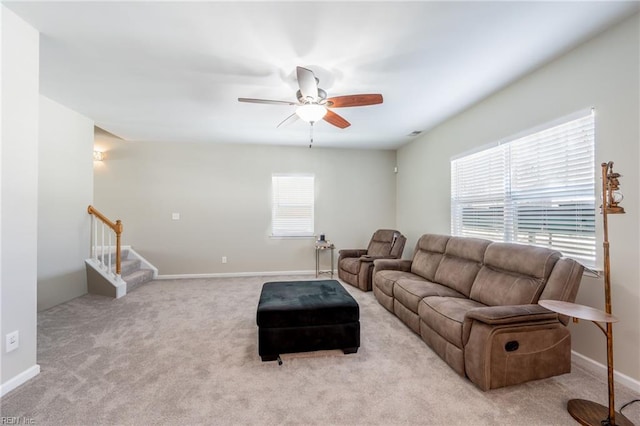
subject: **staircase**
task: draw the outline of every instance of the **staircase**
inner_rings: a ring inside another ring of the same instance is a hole
[[[89,293],[103,295],[118,298],[125,295],[141,285],[154,279],[158,273],[157,269],[132,249],[129,247],[123,247],[121,253],[121,272],[120,276],[115,274],[111,265],[115,265],[115,253],[106,253],[103,255],[99,255],[85,261],[86,265],[88,288]]]
[[[91,216],[91,257],[85,260],[87,277],[88,293],[97,294],[118,298],[122,297],[136,287],[157,277],[158,271],[154,266],[128,246],[121,246],[121,238],[123,230],[123,225],[121,220],[112,221],[90,204],[86,210]],[[111,244],[115,238],[115,245]]]
[[[141,259],[135,257],[129,258],[130,249],[123,250],[122,270],[121,275],[122,279],[126,284],[126,292],[128,293],[140,285],[152,280],[154,277],[154,270],[152,269],[143,267]]]

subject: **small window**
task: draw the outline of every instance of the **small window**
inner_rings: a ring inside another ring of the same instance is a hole
[[[274,174],[272,177],[272,236],[314,236],[314,175],[296,175]]]
[[[593,268],[596,260],[595,219],[594,134],[594,117],[592,113],[585,113],[580,117],[526,136],[451,161],[451,226],[453,235],[484,238],[496,241],[516,242],[552,248]]]

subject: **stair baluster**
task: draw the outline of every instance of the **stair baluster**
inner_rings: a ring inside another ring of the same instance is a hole
[[[120,278],[121,272],[121,235],[124,227],[119,219],[114,222],[110,220],[91,205],[88,205],[88,212],[92,217],[94,232],[94,237],[92,243],[92,256],[96,262],[113,274],[112,259],[112,233],[108,232],[108,262],[105,262],[105,255],[107,250],[105,246],[105,226],[112,230],[116,237],[115,254],[115,276]],[[98,247],[98,224],[96,219],[101,220],[101,233],[100,244]],[[101,253],[98,258],[98,251]]]

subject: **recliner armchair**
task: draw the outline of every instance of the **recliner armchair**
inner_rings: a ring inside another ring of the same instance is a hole
[[[373,235],[367,249],[344,249],[339,251],[338,266],[338,275],[341,280],[364,291],[372,291],[372,275],[375,259],[397,259],[401,258],[406,241],[406,237],[396,230],[384,229],[379,229]]]

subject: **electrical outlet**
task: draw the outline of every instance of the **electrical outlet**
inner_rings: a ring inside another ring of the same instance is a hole
[[[6,351],[7,353],[12,351],[18,348],[19,346],[19,334],[18,330],[13,332],[6,335]]]
[[[227,257],[225,256],[223,256],[221,260],[223,264],[226,264],[227,262]]]

